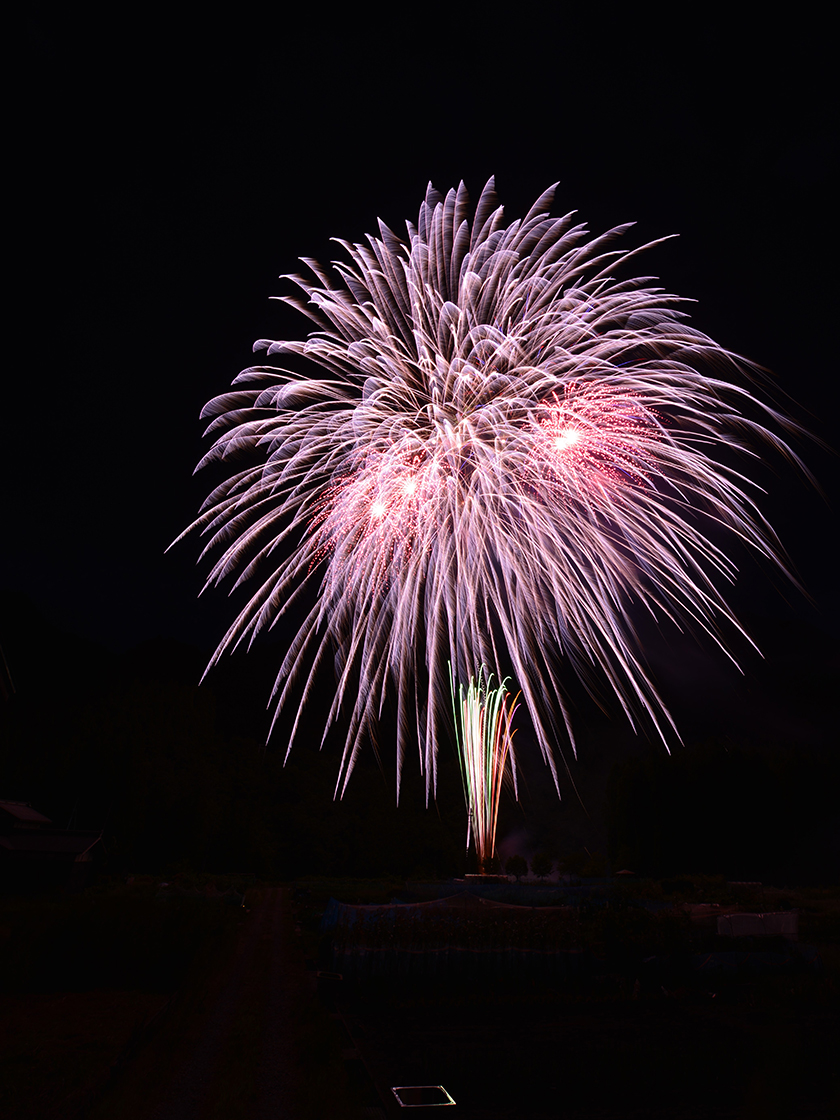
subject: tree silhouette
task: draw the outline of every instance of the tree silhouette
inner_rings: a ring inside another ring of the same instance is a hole
[[[519,855],[512,855],[507,860],[505,864],[505,870],[506,874],[514,876],[518,882],[527,873],[528,865],[525,859]]]
[[[533,875],[540,879],[545,879],[550,875],[553,869],[553,860],[549,855],[543,852],[538,852],[532,858],[530,862],[530,868]]]

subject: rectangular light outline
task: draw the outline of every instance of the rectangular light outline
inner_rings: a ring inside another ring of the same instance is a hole
[[[446,1107],[455,1106],[456,1102],[442,1085],[402,1085],[400,1086],[392,1086],[391,1089],[395,1096],[400,1108],[417,1108]],[[447,1098],[447,1100],[433,1103],[409,1104],[403,1103],[399,1095],[399,1091],[406,1089],[439,1089]]]

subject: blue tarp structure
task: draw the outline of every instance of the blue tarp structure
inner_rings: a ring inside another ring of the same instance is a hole
[[[585,950],[558,947],[559,936],[573,912],[567,907],[529,907],[492,901],[468,890],[448,897],[415,903],[395,902],[385,905],[348,905],[331,898],[320,925],[328,958],[327,968],[349,979],[380,977],[416,978],[455,975],[466,979],[509,976],[548,975],[561,980],[582,976],[591,969],[591,957]]]
[[[394,900],[386,905],[350,905],[330,898],[321,922],[323,968],[349,979],[388,978],[456,978],[475,981],[495,978],[548,979],[563,982],[579,980],[616,966],[575,945],[579,935],[575,926],[582,908],[608,904],[608,897],[597,884],[591,892],[571,899],[568,886],[561,889],[567,905],[524,905],[487,897],[488,891],[510,898],[510,888],[482,884],[424,901]],[[657,983],[675,981],[703,982],[708,978],[742,978],[762,974],[809,972],[822,967],[817,950],[794,942],[768,946],[766,939],[756,938],[754,947],[748,942],[729,951],[696,953],[687,952],[649,957],[641,965],[641,975]],[[651,911],[672,907],[668,903],[640,903]],[[553,892],[545,890],[543,900]]]

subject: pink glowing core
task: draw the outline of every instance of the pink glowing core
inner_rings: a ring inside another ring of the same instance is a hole
[[[573,429],[566,429],[553,439],[555,450],[562,451],[576,443],[581,437],[580,433]]]

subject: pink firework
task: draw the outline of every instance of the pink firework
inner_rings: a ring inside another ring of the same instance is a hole
[[[603,385],[591,384],[580,386],[570,382],[562,398],[555,396],[547,403],[546,414],[538,419],[544,438],[540,445],[540,463],[544,473],[547,464],[559,487],[567,486],[574,490],[647,484],[647,471],[655,469],[659,422],[655,414],[632,398]]]
[[[422,529],[421,520],[429,516],[431,507],[438,496],[439,480],[436,470],[415,454],[371,452],[353,473],[349,474],[327,490],[310,525],[310,533],[323,544],[317,559],[328,557],[337,568],[343,556],[349,559],[362,546],[375,559],[371,570],[381,579],[386,579],[409,563]]]
[[[671,721],[638,648],[628,607],[704,631],[726,650],[726,630],[742,632],[722,592],[737,577],[721,529],[784,568],[780,547],[753,499],[754,486],[734,465],[733,451],[749,461],[761,446],[794,457],[776,431],[787,422],[745,388],[752,367],[688,324],[684,303],[644,277],[617,279],[638,252],[609,248],[627,225],[592,239],[571,214],[552,218],[553,187],[540,197],[523,220],[505,224],[490,180],[471,218],[464,184],[443,197],[431,188],[404,241],[384,226],[364,244],[342,244],[350,259],[331,274],[307,259],[314,278],[292,277],[306,299],[287,298],[318,324],[305,341],[259,341],[254,349],[308,359],[310,372],[265,363],[241,372],[235,389],[205,407],[217,439],[203,461],[247,460],[211,494],[195,524],[217,557],[207,582],[250,580],[254,593],[221,642],[213,660],[280,621],[303,587],[316,581],[318,595],[278,668],[275,713],[294,707],[289,747],[323,666],[335,667],[336,678],[324,734],[344,707],[349,717],[338,789],[344,786],[363,743],[376,734],[388,697],[395,701],[398,776],[408,747],[416,747],[429,792],[435,790],[437,742],[450,738],[448,662],[457,680],[475,679],[480,666],[517,682],[539,745],[556,779],[556,751],[574,740],[559,674],[565,662],[594,690],[606,683],[632,722],[641,715],[666,739]]]

